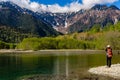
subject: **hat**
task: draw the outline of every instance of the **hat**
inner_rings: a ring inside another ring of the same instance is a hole
[[[109,45],[107,45],[107,47],[112,47]]]

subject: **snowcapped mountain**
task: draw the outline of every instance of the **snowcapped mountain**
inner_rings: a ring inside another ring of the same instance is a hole
[[[74,16],[70,18],[69,17],[68,23],[72,23],[70,24],[72,25],[68,26],[67,30],[69,33],[76,32],[76,31],[79,32],[83,31],[88,30],[94,26],[96,24],[98,24],[102,27],[106,26],[108,23],[114,24],[118,22],[119,20],[120,22],[120,9],[119,9],[115,6],[113,6],[113,5],[109,7],[105,5],[95,5],[95,6],[91,8],[91,9],[84,12],[84,14],[77,14]]]
[[[34,12],[30,10],[23,8],[22,8],[11,2],[0,2],[0,40],[7,42],[12,42],[10,41],[17,42],[19,41],[17,40],[19,36],[19,40],[20,42],[23,38],[32,36],[35,37],[40,37],[51,36],[55,36],[59,34],[56,30],[54,30],[50,24],[46,22],[41,19],[39,19],[39,15],[38,15]]]
[[[42,20],[44,23],[52,25],[54,29],[58,30],[59,27],[63,27],[63,29],[66,24],[65,22],[66,20],[68,15],[71,15],[71,12],[70,14],[66,13],[58,13],[44,12],[34,12],[28,9],[19,7],[19,6],[11,2],[0,2],[0,10],[4,10],[10,8],[10,9],[14,9],[19,12],[24,14],[28,14],[33,16],[37,18],[38,19]]]
[[[8,1],[9,2],[0,2],[0,6],[5,8],[9,8],[8,7],[12,9],[15,9],[19,12],[24,14],[28,14],[33,16],[37,18],[38,19],[42,20],[44,23],[52,25],[54,29],[58,31],[63,33],[67,33],[66,30],[69,24],[67,23],[67,19],[71,17],[80,12],[82,12],[82,10],[78,12],[74,12],[64,13],[59,13],[45,12],[44,11],[38,12],[34,12],[28,9],[24,8],[22,8],[16,4],[13,3]],[[2,7],[1,9],[3,9]]]
[[[99,4],[92,7],[91,9],[87,10],[81,10],[77,12],[60,13],[45,12],[45,11],[34,12],[28,9],[19,7],[19,6],[11,2],[1,2],[0,5],[0,11],[2,8],[2,6],[6,7],[6,10],[8,6],[12,8],[18,10],[16,11],[20,12],[24,14],[28,14],[31,15],[36,18],[44,22],[45,24],[52,25],[53,28],[62,33],[67,34],[65,33],[78,32],[85,31],[86,29],[88,30],[95,24],[100,24],[102,28],[103,27],[108,23],[112,23],[113,24],[120,20],[120,9],[119,9],[115,6],[113,5],[109,7],[105,5],[99,5]]]

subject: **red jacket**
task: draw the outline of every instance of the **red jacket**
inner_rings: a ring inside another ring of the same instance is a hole
[[[106,50],[107,54],[108,57],[112,57],[113,56],[112,49],[111,48],[107,48]]]

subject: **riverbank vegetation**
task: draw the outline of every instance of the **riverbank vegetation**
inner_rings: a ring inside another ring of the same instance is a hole
[[[25,49],[25,50],[29,49],[33,50],[46,49],[84,49],[89,48],[87,49],[91,48],[89,49],[94,49],[94,45],[95,46],[93,43],[86,41],[81,41],[74,39],[66,38],[68,39],[60,38],[51,38],[45,37],[47,38],[30,38],[24,39],[22,43],[21,43],[16,47],[19,49]],[[91,47],[90,45],[91,43]]]
[[[3,42],[4,41],[0,41],[0,49],[15,49],[16,45],[17,44]]]
[[[26,50],[33,50],[50,49],[90,49],[101,50],[105,49],[106,45],[109,44],[111,45],[113,49],[120,49],[120,22],[117,22],[119,23],[113,25],[110,23],[109,23],[104,27],[102,28],[99,24],[95,24],[90,30],[86,30],[85,32],[78,33],[78,32],[71,34],[64,35],[60,35],[56,37],[44,37],[40,38],[36,37],[28,38],[24,38],[22,42],[18,43],[18,45],[16,45],[12,43],[10,43],[0,42],[0,49],[12,49],[14,48]]]
[[[62,35],[57,37],[52,38],[54,37],[35,38],[27,38],[22,41],[17,47],[19,49],[23,49],[27,50],[31,49],[32,50],[49,49],[101,49],[99,50],[105,49],[106,45],[109,44],[111,45],[113,49],[120,49],[120,22],[116,23],[118,24],[113,25],[109,23],[110,24],[108,24],[103,28],[99,27],[101,26],[97,24],[93,26],[90,30],[85,32],[79,33],[76,32],[76,33],[66,35]]]

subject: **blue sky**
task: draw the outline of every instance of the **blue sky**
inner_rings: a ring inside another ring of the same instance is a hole
[[[30,1],[35,1],[43,4],[50,5],[54,4],[58,4],[62,6],[66,6],[64,5],[69,4],[73,2],[72,0],[32,0]]]
[[[98,4],[104,4],[111,5],[115,5],[120,8],[120,0],[0,0],[1,1],[11,1],[16,4],[20,6],[21,7],[29,9],[35,12],[39,12],[43,11],[43,12],[45,11],[46,13],[46,11],[54,13],[59,13],[72,12],[76,12],[82,9],[86,9],[85,10],[89,9],[95,5]]]
[[[118,2],[112,3],[115,5],[120,9],[120,0]]]
[[[73,2],[75,2],[75,0],[32,0],[30,1],[40,2],[38,3],[48,5],[59,4],[60,6],[64,6]],[[120,10],[120,0],[119,0],[113,3],[107,3],[107,5],[117,5],[115,6],[119,7]],[[82,3],[82,1],[80,0],[77,2]],[[93,0],[88,0],[91,1]]]

